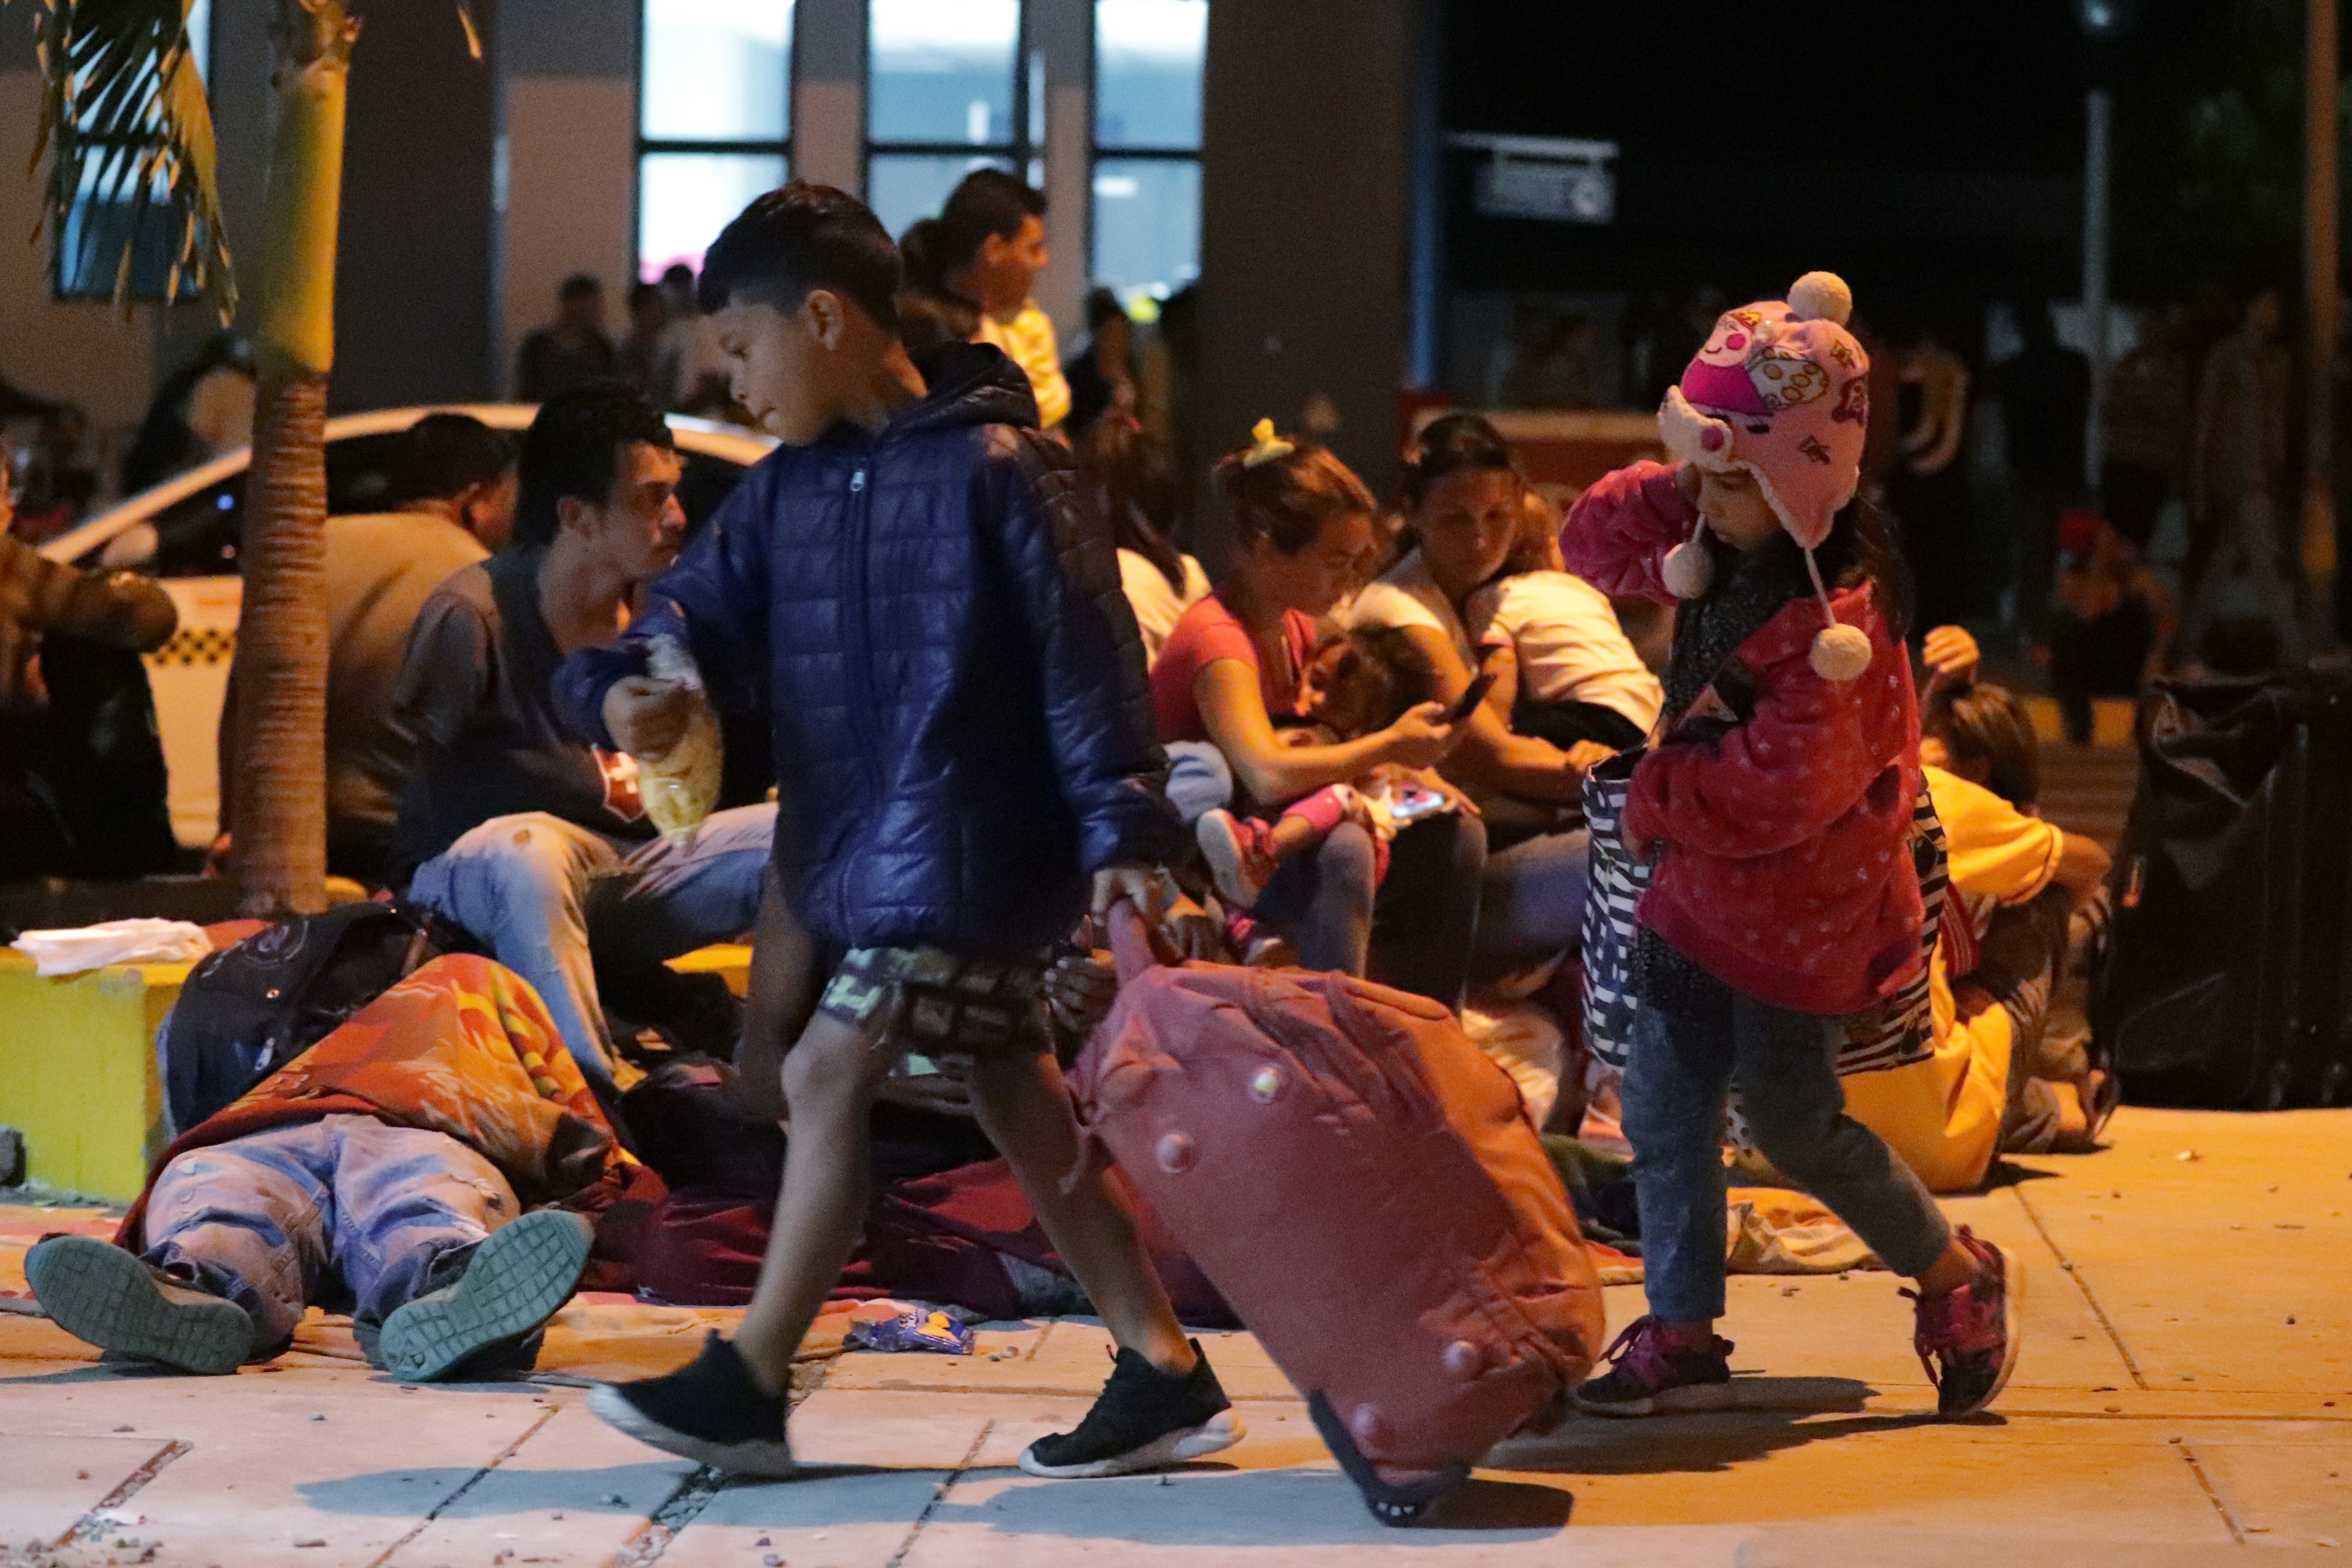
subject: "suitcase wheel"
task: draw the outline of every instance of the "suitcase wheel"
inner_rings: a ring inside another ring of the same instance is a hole
[[[1470,1477],[1471,1468],[1466,1462],[1448,1466],[1434,1475],[1408,1486],[1397,1486],[1381,1479],[1373,1463],[1365,1458],[1323,1394],[1318,1392],[1307,1396],[1308,1411],[1318,1431],[1348,1477],[1357,1485],[1371,1514],[1384,1525],[1400,1528],[1419,1522],[1443,1499],[1459,1488]]]

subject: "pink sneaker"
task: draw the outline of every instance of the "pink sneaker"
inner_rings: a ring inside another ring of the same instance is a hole
[[[1584,1383],[1575,1394],[1578,1406],[1591,1414],[1625,1416],[1727,1408],[1733,1397],[1728,1360],[1734,1343],[1717,1335],[1704,1348],[1681,1343],[1664,1320],[1646,1315],[1626,1327],[1602,1358],[1615,1364],[1610,1373]]]
[[[1915,1348],[1938,1394],[1938,1412],[1948,1418],[1980,1412],[2002,1391],[2013,1369],[2019,1345],[2019,1308],[2022,1284],[2021,1265],[2010,1249],[1976,1239],[1967,1227],[1960,1227],[1956,1239],[1979,1260],[1979,1273],[1972,1282],[1939,1295],[1904,1291],[1916,1301]]]
[[[1209,865],[1220,895],[1233,906],[1245,910],[1254,906],[1278,865],[1268,846],[1271,829],[1259,820],[1241,818],[1223,809],[1211,809],[1196,823],[1196,840]]]

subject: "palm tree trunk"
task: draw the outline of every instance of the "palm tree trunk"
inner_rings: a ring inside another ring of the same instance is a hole
[[[237,652],[240,696],[236,723],[232,873],[243,883],[242,913],[263,917],[325,907],[326,843],[325,721],[328,637],[324,603],[323,526],[327,508],[324,422],[333,345],[334,278],[349,63],[358,27],[338,0],[280,0],[277,29],[278,114],[263,219],[264,267],[256,317],[257,410],[245,515],[244,589]]]

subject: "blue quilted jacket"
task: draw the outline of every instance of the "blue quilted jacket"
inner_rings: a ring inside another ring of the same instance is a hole
[[[583,738],[609,747],[601,705],[613,683],[645,669],[648,639],[664,632],[684,635],[719,705],[736,720],[762,714],[772,727],[781,807],[773,860],[795,913],[819,939],[843,946],[931,944],[979,956],[1015,956],[1066,935],[1083,911],[1090,873],[1112,862],[1163,861],[1176,839],[1137,626],[1121,591],[1114,548],[1065,449],[1041,434],[1025,375],[993,346],[955,345],[919,360],[930,392],[875,434],[843,423],[809,447],[782,447],[754,467],[670,571],[649,587],[650,610],[615,646],[572,654],[555,682],[558,710]]]

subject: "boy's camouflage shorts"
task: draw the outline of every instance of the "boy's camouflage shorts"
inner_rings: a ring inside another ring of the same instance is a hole
[[[888,1006],[894,990],[904,993],[907,1001],[891,1041],[901,1049],[931,1056],[963,1056],[1011,1048],[1039,1051],[1050,1049],[1042,977],[1053,956],[1047,950],[1020,960],[973,959],[932,946],[854,948],[842,962],[820,999],[821,1010],[846,1023],[862,1026]]]

